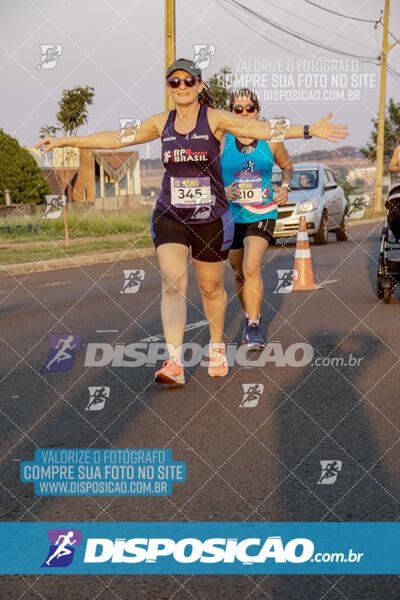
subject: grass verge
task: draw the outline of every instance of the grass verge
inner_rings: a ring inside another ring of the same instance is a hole
[[[150,226],[151,209],[146,209],[128,212],[107,212],[100,211],[96,212],[92,209],[84,210],[76,210],[72,208],[67,211],[68,226],[71,239],[91,236],[96,237],[121,233],[147,234]],[[0,221],[0,246],[8,243],[46,241],[64,239],[64,222],[62,217],[55,219],[45,219],[38,215],[28,215],[17,217],[8,217]],[[29,232],[27,226],[32,226]]]
[[[50,246],[39,245],[32,248],[26,248],[0,249],[0,265],[8,265],[55,259],[66,258],[73,256],[108,252],[122,250],[130,250],[139,248],[152,247],[152,242],[151,237],[148,233],[146,236],[141,237],[131,240],[99,240],[80,244],[76,244],[67,249],[63,246]]]

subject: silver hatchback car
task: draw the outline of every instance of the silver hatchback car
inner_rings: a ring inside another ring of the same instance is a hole
[[[274,234],[274,238],[296,236],[298,229],[300,216],[305,215],[308,234],[314,237],[314,244],[326,244],[328,240],[328,231],[335,232],[338,241],[343,241],[347,239],[347,214],[348,210],[347,203],[343,190],[339,185],[330,169],[325,164],[295,164],[288,201],[285,205],[278,207],[278,216]],[[272,176],[272,185],[273,189],[281,184],[281,170],[274,166]]]

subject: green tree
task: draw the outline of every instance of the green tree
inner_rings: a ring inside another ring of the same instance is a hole
[[[229,110],[229,95],[234,83],[235,77],[230,68],[228,67],[222,67],[219,72],[215,73],[206,80],[206,84],[210,95],[213,99],[215,106],[220,109]]]
[[[400,142],[400,103],[395,103],[392,98],[390,98],[385,117],[384,130],[384,170],[387,174],[387,168],[395,148]],[[370,140],[365,147],[359,149],[368,159],[376,160],[377,130],[377,119],[372,119],[373,129],[370,135]]]
[[[78,86],[70,90],[63,90],[61,99],[58,105],[59,109],[56,115],[58,126],[52,126],[46,125],[41,127],[40,132],[40,137],[54,136],[57,131],[62,130],[63,136],[76,134],[78,128],[87,123],[88,119],[88,105],[93,105],[94,93],[94,88],[89,86],[84,87]]]
[[[361,193],[359,186],[357,184],[355,185],[351,184],[346,178],[341,178],[337,180],[339,184],[342,188],[346,199],[349,204],[349,195],[356,195]]]
[[[45,125],[40,128],[40,130],[39,135],[41,139],[43,139],[47,137],[51,137],[56,136],[57,132],[62,128],[53,126]]]
[[[5,204],[5,190],[8,189],[13,203],[38,203],[45,202],[45,194],[52,194],[47,181],[42,175],[38,164],[29,151],[21,147],[16,139],[5,133],[0,128],[0,204]]]

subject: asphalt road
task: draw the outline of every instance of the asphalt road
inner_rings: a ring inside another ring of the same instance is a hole
[[[177,390],[153,384],[154,366],[126,366],[84,367],[88,343],[128,344],[161,335],[160,302],[160,279],[155,258],[1,279],[0,371],[1,447],[0,462],[1,520],[8,521],[393,521],[399,518],[400,465],[399,370],[400,345],[399,326],[400,296],[387,306],[376,300],[375,285],[380,225],[370,224],[351,228],[351,241],[337,243],[333,235],[328,246],[311,248],[317,281],[327,281],[325,288],[311,292],[273,293],[277,283],[277,270],[293,268],[294,244],[268,249],[263,268],[264,283],[263,328],[276,351],[285,351],[293,344],[310,344],[315,355],[310,364],[300,367],[267,362],[264,367],[234,365],[224,379],[211,379],[203,365],[187,368],[188,385]],[[218,600],[270,599],[289,600],[393,600],[400,597],[400,578],[393,576],[54,576],[35,576],[3,576],[1,598],[137,599]],[[32,485],[18,481],[20,460],[32,460],[35,448],[170,448],[174,459],[187,461],[187,482],[174,484],[171,497],[36,497]],[[48,333],[80,333],[83,343],[70,370],[58,373],[42,373],[49,352]],[[209,340],[199,297],[191,267],[187,323],[196,325],[185,333],[185,341],[205,345]],[[227,342],[239,344],[243,317],[233,289],[232,273],[228,267],[225,280],[229,298],[225,329]],[[101,411],[86,411],[89,386],[109,386],[110,397]],[[137,294],[122,294],[123,269],[143,269],[146,274]],[[335,484],[319,485],[322,460],[343,462]],[[243,407],[243,384],[263,384],[264,390],[256,406]],[[350,354],[357,359],[357,366],[316,366],[316,358],[343,357],[347,362]]]

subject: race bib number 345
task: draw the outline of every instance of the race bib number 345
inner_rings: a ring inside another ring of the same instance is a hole
[[[175,178],[171,177],[171,204],[174,206],[188,208],[204,204],[211,204],[212,202],[211,190],[209,177],[189,178]]]

